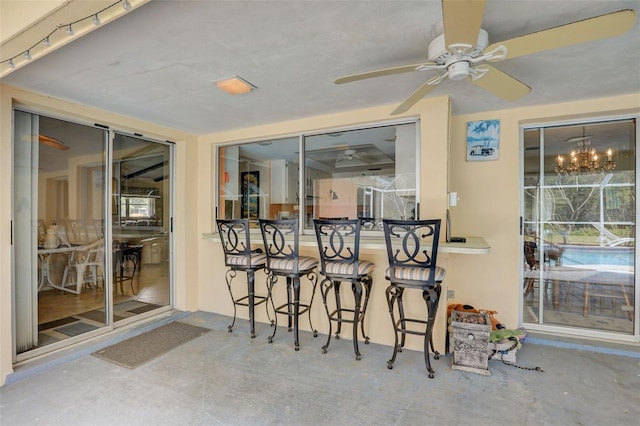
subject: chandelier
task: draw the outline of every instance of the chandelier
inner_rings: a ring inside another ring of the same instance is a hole
[[[612,149],[607,149],[607,161],[603,163],[600,160],[595,148],[591,147],[590,136],[583,136],[576,138],[572,138],[567,141],[577,141],[578,149],[570,152],[568,164],[565,164],[564,157],[559,154],[556,160],[556,172],[561,175],[569,175],[592,174],[610,172],[616,168],[616,163],[612,159]]]

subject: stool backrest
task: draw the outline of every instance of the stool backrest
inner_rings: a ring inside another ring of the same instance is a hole
[[[325,274],[327,270],[327,264],[330,263],[334,265],[339,264],[344,271],[350,271],[353,278],[357,278],[358,274],[359,252],[360,226],[360,219],[355,219],[351,220],[345,219],[314,219],[314,226],[321,262],[321,273]]]
[[[263,239],[265,252],[267,259],[267,268],[272,270],[272,263],[277,259],[279,264],[287,263],[282,261],[288,261],[292,262],[290,272],[296,274],[299,270],[298,266],[299,254],[299,238],[298,219],[269,220],[265,219],[259,219],[259,223]]]
[[[393,282],[398,281],[396,271],[399,267],[404,269],[403,276],[410,276],[405,268],[414,268],[422,270],[426,268],[430,269],[428,282],[436,283],[436,265],[441,219],[423,220],[403,220],[383,219],[383,227],[390,269],[389,274]],[[409,282],[412,280],[403,280]]]
[[[229,261],[232,256],[245,256],[250,260],[251,252],[249,225],[248,219],[218,219],[216,220],[225,256],[225,264],[229,266],[238,264]]]

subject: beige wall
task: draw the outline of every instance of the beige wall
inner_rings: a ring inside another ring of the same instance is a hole
[[[216,175],[214,156],[216,144],[260,138],[272,139],[297,133],[338,128],[342,126],[363,125],[389,120],[393,105],[339,113],[203,136],[199,138],[199,185],[198,211],[202,213],[198,219],[199,233],[213,232],[214,189],[212,183]],[[421,217],[444,218],[447,205],[447,159],[450,102],[448,97],[424,99],[404,117],[419,117],[421,139],[420,162],[421,166],[420,185]],[[200,285],[199,306],[201,310],[233,315],[233,310],[224,279],[224,262],[222,250],[218,242],[201,239],[198,250]],[[384,250],[369,250],[362,250],[362,257],[378,265],[373,275],[373,289],[367,316],[367,329],[372,342],[393,345],[393,334],[384,293],[388,283],[384,278],[385,267],[388,263]],[[313,326],[321,333],[327,333],[328,323],[318,290],[312,311]],[[407,302],[406,309],[408,315],[425,316],[425,307],[421,294],[417,294]],[[439,316],[435,332],[438,349],[443,349],[445,327],[444,316]],[[422,349],[422,339],[415,336],[408,336],[407,348]],[[265,339],[271,330],[266,325],[258,325],[256,331],[259,339]],[[259,272],[256,281],[257,288],[265,292],[265,275]],[[261,306],[256,312],[256,320],[267,323],[267,315]],[[319,350],[321,341],[301,341],[302,347],[309,346]],[[318,258],[317,248],[304,248],[300,251],[304,254]],[[276,338],[292,341],[292,336],[279,330]],[[438,263],[447,269],[447,254],[440,254]],[[300,322],[301,329],[309,330],[308,321],[303,317]],[[248,318],[246,310],[238,309],[238,317]],[[282,287],[275,294],[284,303]],[[304,286],[302,295],[310,296],[309,286]],[[441,313],[447,305],[444,297],[440,303]],[[349,286],[342,286],[345,293],[350,291]],[[282,317],[278,319],[281,326],[286,319]],[[349,332],[343,332],[343,336],[349,339]]]
[[[622,114],[640,114],[640,93],[630,95],[559,104],[503,110],[471,115],[453,116],[451,122],[450,159],[450,190],[459,193],[458,206],[450,208],[456,234],[483,236],[491,246],[491,254],[483,256],[451,256],[448,280],[450,288],[455,290],[455,303],[467,303],[479,308],[498,310],[497,318],[509,328],[518,328],[521,318],[521,282],[519,277],[522,252],[519,234],[521,166],[519,126],[530,123],[549,123],[567,120],[604,117]],[[501,124],[499,161],[466,162],[466,123],[474,120],[499,119]]]
[[[25,0],[3,0],[0,4],[0,42],[4,42],[31,26],[36,22],[52,12],[64,4],[66,0],[33,0],[29,2],[29,7],[25,7]]]
[[[84,106],[76,105],[12,88],[4,85],[0,85],[0,170],[3,177],[0,181],[0,249],[0,329],[0,385],[4,383],[6,376],[12,372],[12,333],[11,258],[10,229],[12,198],[12,183],[10,177],[12,173],[12,103],[21,104],[45,113],[85,123],[100,123],[122,131],[140,133],[151,138],[176,141],[176,208],[174,224],[175,238],[175,246],[174,255],[176,260],[175,277],[176,282],[175,305],[179,310],[198,310],[197,263],[196,244],[192,243],[200,238],[197,227],[198,211],[187,207],[196,205],[198,191],[196,169],[190,165],[197,163],[197,145],[194,137],[185,133]]]

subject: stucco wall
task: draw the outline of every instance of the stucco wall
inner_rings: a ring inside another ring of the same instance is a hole
[[[459,194],[458,206],[450,208],[456,235],[482,235],[491,246],[491,254],[483,256],[452,257],[450,262],[449,277],[450,288],[455,289],[456,303],[468,303],[480,308],[498,310],[497,316],[509,329],[520,326],[522,286],[520,275],[520,260],[522,252],[519,234],[521,167],[520,126],[529,123],[556,123],[569,120],[606,117],[624,114],[640,114],[640,94],[630,95],[559,104],[493,111],[480,114],[453,116],[451,122],[450,159],[450,188]],[[466,126],[468,121],[499,119],[501,124],[500,145],[500,157],[498,161],[466,162]],[[640,210],[636,207],[637,215]]]

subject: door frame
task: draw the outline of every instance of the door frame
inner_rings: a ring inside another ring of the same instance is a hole
[[[559,334],[580,337],[636,343],[640,341],[640,282],[636,269],[640,263],[640,251],[636,246],[634,251],[635,256],[634,275],[634,308],[633,331],[630,335],[617,332],[573,327],[560,325],[555,325],[524,322],[524,293],[522,289],[524,279],[525,259],[523,254],[519,255],[519,279],[517,283],[519,287],[519,323],[523,325],[530,330],[554,334]],[[546,128],[560,126],[596,123],[611,121],[630,120],[635,120],[635,145],[633,149],[635,153],[635,190],[636,198],[635,225],[635,240],[638,241],[638,225],[640,217],[640,202],[638,198],[640,191],[638,187],[640,168],[640,159],[637,153],[640,146],[640,127],[639,123],[640,115],[634,114],[623,114],[619,115],[591,117],[587,119],[581,119],[561,120],[549,122],[535,122],[520,125],[519,134],[519,145],[520,157],[519,178],[520,198],[519,207],[520,219],[519,248],[524,247],[525,240],[524,229],[525,208],[524,185],[524,172],[525,168],[524,159],[525,148],[524,143],[524,136],[525,130]],[[541,139],[539,159],[539,170],[544,171],[544,134]],[[543,278],[543,272],[541,267],[538,277],[540,283]],[[540,210],[539,202],[535,209]],[[540,221],[535,225],[539,227]]]
[[[169,147],[169,177],[168,191],[170,192],[168,233],[168,259],[169,301],[168,305],[130,318],[124,321],[113,322],[113,286],[115,285],[112,274],[105,274],[104,292],[105,296],[104,303],[107,322],[97,329],[44,346],[26,351],[18,354],[16,346],[16,299],[12,299],[12,361],[14,366],[19,366],[42,356],[64,348],[68,348],[82,342],[111,332],[120,327],[172,310],[175,305],[175,285],[176,279],[175,238],[173,230],[173,220],[175,216],[176,204],[176,142],[151,138],[137,133],[131,133],[111,127],[80,119],[71,115],[64,115],[43,109],[35,108],[21,104],[14,103],[11,110],[12,115],[19,111],[39,117],[44,117],[102,130],[104,135],[103,147],[106,151],[104,156],[105,166],[105,182],[111,182],[112,176],[113,154],[113,140],[116,133],[131,135],[149,142],[158,143]],[[111,185],[105,185],[104,196],[104,210],[103,214],[105,246],[105,265],[111,265],[113,261],[112,249],[112,225],[111,221],[112,197]],[[15,247],[12,240],[11,249],[11,286],[15,289]],[[12,239],[16,238],[13,228],[15,220],[12,206]],[[12,205],[15,197],[15,188],[12,183],[11,195]],[[14,167],[14,160],[12,159],[11,179],[13,183]],[[12,127],[12,144],[15,143],[15,128]]]

